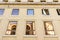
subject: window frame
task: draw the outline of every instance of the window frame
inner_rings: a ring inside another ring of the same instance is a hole
[[[26,27],[27,29],[27,26],[28,22],[32,22],[33,27],[32,25],[31,27],[34,29],[30,29],[30,31],[29,30],[25,29],[26,30],[25,33],[25,35],[34,35],[36,34],[35,29],[35,21],[26,21]],[[26,32],[27,31],[28,31],[31,32],[32,30],[32,34],[26,34]],[[34,25],[33,24],[34,22]]]
[[[28,0],[28,2],[34,2],[34,0]]]
[[[42,9],[42,15],[50,15],[49,10],[48,9]],[[46,11],[48,11],[46,12]],[[45,12],[45,13],[44,13]],[[47,13],[48,12],[48,13]]]
[[[27,9],[27,14],[29,16],[33,16],[34,15],[34,10],[35,9]],[[33,11],[33,13],[31,15],[28,11],[31,10]]]
[[[19,15],[19,9],[12,9],[12,11],[11,15]],[[18,13],[14,14],[14,10],[15,11],[18,10]]]
[[[40,0],[40,2],[46,2],[46,0],[42,0],[44,1]]]
[[[44,21],[44,25],[45,35],[55,35],[55,34],[54,27],[52,21]],[[51,22],[52,26],[52,30],[48,30],[45,23],[48,23],[46,22]],[[48,31],[53,31],[54,33],[54,34],[49,34]]]
[[[53,0],[53,2],[58,2],[58,0]]]
[[[18,21],[10,21],[8,22],[7,29],[6,29],[5,35],[12,35],[11,33],[10,34],[6,34],[7,31],[8,31],[8,27],[9,27],[10,22],[16,22],[16,30],[15,30],[15,34],[13,34],[13,35],[16,35],[17,25],[18,24]],[[12,32],[11,30],[10,31]],[[12,28],[11,28],[12,29]]]
[[[58,15],[60,15],[60,9],[56,9]]]
[[[2,12],[0,15],[3,15],[5,10],[6,9],[0,9]]]

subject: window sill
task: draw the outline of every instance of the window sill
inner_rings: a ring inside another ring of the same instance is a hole
[[[58,37],[58,35],[44,35],[44,37]]]
[[[13,16],[19,16],[17,15],[10,15]]]
[[[37,37],[37,35],[24,35],[24,37]]]
[[[26,15],[29,16],[35,16],[33,15]]]
[[[49,15],[44,15],[44,14],[41,16],[51,16]]]
[[[12,37],[16,37],[16,35],[3,35],[3,37],[9,37],[7,36]]]

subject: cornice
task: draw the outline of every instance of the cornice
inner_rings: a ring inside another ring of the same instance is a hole
[[[0,5],[60,5],[60,3],[58,2],[0,2]]]

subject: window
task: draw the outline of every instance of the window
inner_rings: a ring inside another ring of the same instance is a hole
[[[58,14],[59,16],[60,14],[60,9],[56,9],[56,10]]]
[[[7,32],[6,30],[6,35],[15,35],[16,33],[17,21],[10,21],[8,25]]]
[[[42,2],[46,2],[46,0],[39,0]]]
[[[13,9],[12,14],[13,15],[18,15],[19,13],[19,9]]]
[[[34,35],[35,33],[34,25],[34,21],[27,21],[26,24],[26,35]]]
[[[45,30],[45,34],[48,35],[54,35],[54,29],[51,21],[46,21],[44,22]]]
[[[49,15],[49,13],[48,9],[42,9],[42,14],[45,15]]]
[[[34,15],[34,9],[28,9],[27,11],[27,15]]]
[[[4,11],[4,9],[0,9],[0,15],[3,15]]]
[[[16,0],[16,2],[21,2],[21,0]]]
[[[4,2],[8,2],[8,0],[3,0]]]
[[[28,2],[33,2],[33,0],[28,0]]]
[[[53,0],[53,2],[58,2],[58,0]]]

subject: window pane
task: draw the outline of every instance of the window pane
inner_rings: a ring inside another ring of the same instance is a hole
[[[52,35],[50,34],[54,35],[54,31],[47,31],[47,34],[50,35]]]
[[[48,34],[53,34],[54,30],[53,26],[51,21],[45,21],[44,24],[45,28],[45,32],[48,36]]]
[[[60,9],[56,9],[56,10],[58,14],[59,16],[60,14]]]
[[[42,14],[47,15],[49,15],[49,13],[48,9],[42,9]]]
[[[4,9],[0,9],[0,15],[3,15],[4,11]]]
[[[19,13],[19,9],[13,9],[12,14],[13,15],[18,15]]]
[[[53,27],[52,22],[45,22],[46,30],[53,30]]]
[[[10,21],[8,25],[8,27],[6,33],[8,35],[15,35],[16,28],[17,24],[17,21]]]
[[[34,29],[35,31],[34,26],[34,22],[32,21],[27,21],[26,28],[26,35],[34,35],[35,34]]]
[[[27,15],[34,15],[34,10],[32,9],[28,9],[27,11]]]

